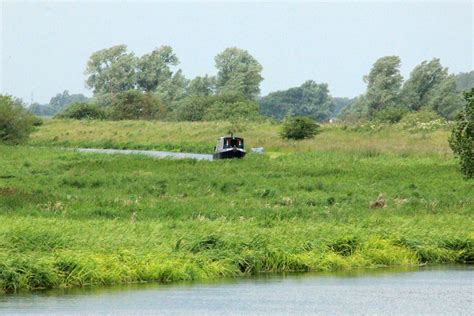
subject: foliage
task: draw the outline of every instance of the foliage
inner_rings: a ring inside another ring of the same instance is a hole
[[[318,121],[324,121],[330,118],[335,108],[335,104],[329,93],[328,85],[324,83],[318,84],[312,80],[308,80],[299,87],[291,88],[287,90],[274,92],[264,97],[259,100],[260,110],[263,114],[273,117],[279,120],[283,119],[287,115],[291,115],[308,116]]]
[[[137,62],[137,82],[138,88],[148,92],[154,91],[162,84],[172,78],[173,73],[169,67],[179,65],[179,61],[176,55],[170,46],[162,46],[154,50],[150,54],[146,54],[139,58]]]
[[[33,130],[33,126],[36,121],[35,117],[23,107],[21,101],[12,99],[12,97],[4,95],[0,95],[0,143],[11,144],[18,144],[27,140],[30,134]]]
[[[116,97],[111,106],[110,118],[117,120],[123,120],[142,119],[149,120],[163,118],[166,116],[166,109],[160,98],[157,97],[149,93],[144,93],[134,90],[129,90],[116,95]]]
[[[345,109],[351,106],[356,100],[356,98],[339,97],[335,97],[333,98],[334,104],[334,108],[333,113],[336,117],[337,116]]]
[[[312,138],[319,133],[319,125],[315,123],[313,119],[308,117],[296,116],[294,117],[290,117],[285,120],[281,134],[282,137],[288,139],[300,140],[303,139]]]
[[[60,113],[55,116],[56,118],[73,119],[81,120],[83,119],[98,120],[102,120],[107,118],[107,114],[104,108],[97,105],[93,103],[74,103],[67,107],[64,111]]]
[[[389,106],[391,107],[387,107],[380,110],[374,114],[374,120],[380,122],[391,123],[395,123],[399,122],[406,113],[410,111],[407,108],[399,106]]]
[[[260,82],[264,79],[261,75],[262,69],[263,69],[261,65],[248,51],[234,47],[230,48],[227,48],[215,57],[215,65],[218,71],[216,79],[216,88],[218,93],[237,93],[242,95],[249,99],[253,99],[260,93]]]
[[[474,87],[468,92],[463,93],[466,102],[464,110],[458,115],[455,126],[449,139],[449,143],[454,153],[460,160],[460,165],[461,171],[466,178],[474,178]]]
[[[448,70],[442,66],[439,59],[435,58],[430,61],[424,61],[419,65],[417,65],[411,73],[409,79],[404,83],[402,93],[404,100],[408,107],[415,111],[419,109],[423,106],[429,104],[431,100],[432,94],[437,88],[448,76]]]
[[[192,96],[209,96],[214,94],[216,87],[215,89],[216,82],[216,78],[212,76],[205,75],[204,77],[198,76],[189,82],[189,84],[187,88],[187,95]]]
[[[177,103],[174,112],[175,119],[179,121],[199,121],[204,120],[208,121],[223,120],[255,120],[259,118],[258,106],[255,102],[247,100],[245,97],[239,94],[231,93],[206,96],[188,96]]]
[[[241,101],[232,102],[228,103],[223,100],[218,100],[213,103],[211,107],[207,109],[203,119],[209,121],[249,121],[258,120],[260,117],[257,103],[250,101],[245,100]]]
[[[367,84],[367,90],[365,98],[367,105],[369,117],[373,118],[376,112],[385,108],[398,106],[400,98],[400,89],[403,79],[399,70],[401,62],[399,56],[386,56],[377,60],[374,64],[368,75],[364,77],[364,80]]]
[[[94,52],[90,57],[86,67],[85,74],[88,76],[86,82],[87,86],[93,90],[94,94],[111,93],[116,93],[126,91],[134,88],[136,83],[136,74],[135,72],[137,60],[133,53],[127,53],[127,45],[117,45],[112,47]]]
[[[186,89],[188,81],[183,75],[181,70],[178,70],[171,78],[165,81],[157,87],[156,93],[160,98],[163,101],[169,106],[173,104],[174,102],[178,101],[184,97],[186,93]]]
[[[82,94],[69,94],[69,90],[65,90],[61,93],[59,93],[51,99],[49,103],[43,105],[36,103],[31,104],[28,110],[32,113],[36,115],[45,116],[52,116],[62,111],[69,105],[75,103],[83,103],[88,101],[88,98]]]
[[[474,86],[474,69],[473,71],[462,73],[457,74],[456,77],[456,84],[458,91],[463,91],[472,89]]]
[[[398,125],[401,129],[412,132],[432,132],[447,125],[446,124],[445,120],[429,107],[422,107],[416,112],[410,112],[404,115],[400,121]]]
[[[454,75],[450,75],[443,80],[436,88],[433,92],[430,100],[428,104],[430,106],[439,114],[446,119],[451,120],[455,118],[458,113],[462,110],[463,104],[463,100],[462,95],[456,88],[456,80]]]

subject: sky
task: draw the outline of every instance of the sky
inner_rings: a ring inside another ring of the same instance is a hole
[[[474,50],[473,1],[430,2],[426,1],[338,2],[188,2],[169,3],[153,1],[103,2],[81,1],[45,1],[41,2],[0,0],[0,60],[0,92],[22,98],[26,102],[48,103],[51,97],[64,90],[91,96],[91,91],[86,88],[84,70],[89,56],[95,51],[123,43],[139,57],[162,45],[171,45],[180,60],[179,66],[187,78],[208,74],[215,74],[214,56],[228,47],[239,47],[247,50],[262,64],[264,80],[261,85],[261,95],[301,85],[305,80],[328,83],[332,96],[354,97],[366,91],[363,77],[378,58],[388,55],[399,55],[402,61],[401,71],[405,79],[417,64],[436,57],[453,73],[473,71]]]

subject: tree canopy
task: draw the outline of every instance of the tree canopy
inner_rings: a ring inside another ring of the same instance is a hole
[[[335,107],[334,101],[330,95],[328,85],[324,83],[318,84],[312,80],[308,80],[298,87],[291,88],[287,90],[273,92],[264,97],[259,100],[260,108],[261,113],[279,120],[283,119],[287,115],[307,116],[319,121],[327,120],[331,117]]]
[[[254,99],[260,92],[260,84],[263,79],[261,73],[263,68],[261,65],[248,51],[234,47],[226,49],[215,57],[215,64],[218,71],[216,81],[217,92],[232,92],[239,93],[249,99]]]

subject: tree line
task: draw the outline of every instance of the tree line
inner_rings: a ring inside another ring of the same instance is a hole
[[[367,88],[365,93],[355,98],[332,97],[327,84],[308,80],[300,86],[270,93],[261,98],[260,89],[263,67],[248,51],[234,47],[228,48],[215,56],[216,76],[206,74],[187,80],[179,67],[179,59],[170,46],[162,46],[138,57],[123,44],[93,52],[88,61],[85,70],[87,87],[93,91],[93,97],[89,99],[80,94],[69,94],[68,90],[57,95],[46,105],[33,104],[29,110],[38,115],[54,115],[58,113],[60,117],[80,118],[84,116],[90,118],[131,119],[151,119],[188,121],[238,119],[255,119],[268,116],[279,121],[290,116],[306,116],[320,122],[336,117],[346,121],[364,120],[397,121],[406,113],[429,108],[446,119],[453,119],[463,106],[461,91],[474,86],[474,71],[457,75],[449,74],[448,69],[442,66],[439,59],[424,61],[413,70],[405,82],[400,73],[401,59],[397,56],[388,56],[378,59],[364,78]]]

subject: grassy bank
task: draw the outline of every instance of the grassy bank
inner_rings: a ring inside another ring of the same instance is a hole
[[[211,153],[217,138],[225,134],[230,130],[236,130],[239,136],[245,137],[248,147],[262,147],[271,152],[307,152],[311,151],[351,153],[355,152],[384,153],[400,155],[435,154],[451,157],[451,151],[446,140],[450,132],[448,128],[443,128],[433,132],[408,131],[396,126],[385,126],[381,129],[368,124],[355,127],[347,127],[336,125],[323,125],[321,134],[314,139],[295,142],[281,139],[279,135],[281,124],[263,123],[249,123],[233,124],[226,122],[179,122],[119,121],[84,121],[46,120],[44,125],[32,136],[31,145],[48,146],[103,148],[168,150],[181,152]]]
[[[241,160],[224,161],[158,160],[137,156],[83,154],[46,147],[24,146],[0,146],[0,289],[5,292],[27,289],[122,283],[126,282],[194,280],[243,275],[271,271],[310,271],[427,263],[467,262],[474,260],[473,181],[464,181],[457,171],[457,164],[447,150],[446,131],[441,130],[423,135],[405,133],[395,138],[395,129],[376,132],[345,131],[341,128],[328,127],[314,140],[296,144],[275,138],[279,127],[269,124],[261,127],[266,137],[259,143],[249,135],[257,132],[257,126],[249,125],[245,135],[250,143],[266,146],[281,154],[251,155]],[[95,131],[96,139],[108,138],[106,131],[118,137],[111,140],[118,143],[126,124],[141,124],[142,132],[130,137],[130,142],[154,144],[166,140],[178,147],[182,139],[189,139],[191,144],[207,142],[207,133],[213,130],[212,140],[219,135],[214,122],[186,127],[169,123],[87,122],[72,124],[64,139],[71,146],[83,146],[84,125]],[[52,120],[35,133],[32,143],[51,147],[49,134],[67,123]],[[369,204],[381,193],[385,195],[386,207],[369,209]],[[168,133],[168,138],[154,138]],[[334,144],[336,138],[343,143]]]

